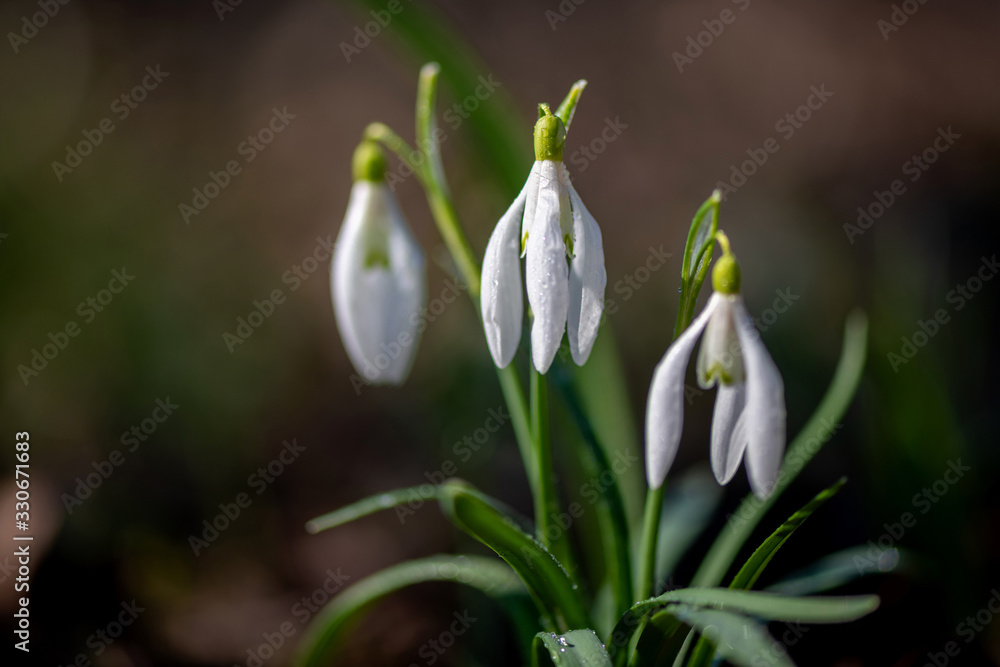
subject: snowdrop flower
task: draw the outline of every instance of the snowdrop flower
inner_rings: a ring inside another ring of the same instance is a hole
[[[385,160],[377,144],[366,139],[355,151],[353,165],[354,181],[345,218],[338,236],[331,267],[332,298],[337,323],[345,348],[355,369],[368,383],[398,385],[404,382],[412,365],[419,337],[420,314],[426,302],[425,256],[412,234],[394,196],[385,183]]]
[[[524,188],[498,223],[488,243],[483,264],[481,303],[484,327],[490,351],[497,366],[503,369],[512,361],[521,337],[523,308],[519,257],[525,257],[527,295],[533,318],[531,333],[531,352],[534,368],[544,374],[549,368],[567,330],[572,358],[577,365],[585,364],[595,341],[603,310],[606,277],[601,232],[571,183],[562,159],[566,129],[562,120],[551,113],[547,105],[541,105],[542,113],[534,129],[535,161]]]
[[[771,493],[782,462],[785,445],[785,410],[783,381],[762,342],[740,294],[740,269],[729,249],[728,239],[720,232],[717,237],[725,252],[713,269],[713,293],[704,309],[670,347],[655,369],[648,398],[646,428],[647,478],[652,489],[661,486],[674,459],[682,433],[685,371],[696,340],[703,336],[696,365],[698,384],[706,389],[718,384],[711,431],[711,460],[713,471],[720,485],[731,481],[746,451],[747,471],[753,493],[764,499]]]

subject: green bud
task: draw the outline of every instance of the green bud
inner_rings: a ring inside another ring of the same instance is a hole
[[[544,115],[540,116],[534,128],[534,146],[536,160],[541,161],[545,160],[562,161],[566,131],[565,126],[561,119],[551,113],[547,105],[541,105],[540,110]]]
[[[363,140],[356,149],[353,156],[353,177],[355,181],[363,180],[379,182],[384,179],[386,168],[386,162],[383,154],[377,142],[370,140]]]
[[[724,294],[736,294],[740,292],[741,282],[741,273],[739,265],[735,258],[732,254],[727,253],[717,260],[713,269],[713,287],[715,291]]]

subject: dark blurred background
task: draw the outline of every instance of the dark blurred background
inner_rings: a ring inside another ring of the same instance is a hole
[[[615,432],[634,447],[653,367],[667,347],[675,316],[681,253],[690,216],[720,181],[731,183],[720,220],[742,262],[747,306],[767,323],[764,338],[785,378],[791,434],[810,416],[834,371],[847,313],[859,306],[871,317],[869,360],[862,386],[840,429],[762,524],[752,543],[842,474],[851,481],[778,555],[761,584],[766,585],[828,553],[884,538],[905,511],[917,518],[892,545],[905,555],[893,573],[867,575],[840,590],[881,594],[882,609],[851,626],[813,627],[789,649],[799,665],[921,665],[952,640],[962,649],[948,664],[998,664],[1000,622],[986,623],[967,640],[962,620],[983,610],[999,586],[998,501],[990,495],[1000,464],[990,425],[998,416],[996,329],[1000,281],[994,281],[1000,141],[1000,7],[994,2],[606,2],[403,2],[391,22],[366,44],[358,34],[385,2],[35,2],[0,4],[0,301],[2,309],[3,532],[14,533],[14,432],[30,431],[33,547],[32,655],[37,664],[69,665],[81,655],[99,665],[246,665],[268,636],[288,621],[296,630],[266,664],[287,664],[310,616],[300,602],[337,574],[349,584],[400,560],[454,549],[471,550],[430,503],[401,520],[390,511],[313,537],[302,529],[307,519],[377,491],[422,483],[453,459],[463,477],[527,513],[531,502],[509,423],[463,462],[452,448],[502,404],[477,312],[460,298],[428,323],[411,377],[402,389],[355,388],[330,307],[327,262],[303,262],[337,234],[350,190],[350,154],[367,122],[380,119],[411,139],[417,71],[428,59],[442,60],[441,121],[445,164],[460,213],[477,255],[531,166],[530,130],[538,101],[557,103],[578,77],[589,81],[568,139],[565,159],[578,191],[603,229],[611,301],[593,370],[633,406]],[[482,597],[441,583],[393,595],[359,626],[340,665],[512,664],[518,659],[502,616]],[[447,291],[452,272],[415,178],[395,188],[430,262],[428,293],[432,299]],[[707,466],[711,394],[687,407],[687,434],[672,475]],[[681,564],[676,582],[683,584],[748,487],[742,471],[727,489],[714,522]],[[458,609],[483,619],[443,655],[426,651]],[[190,540],[242,492],[253,501],[215,539],[195,548]],[[246,340],[223,338],[276,290],[285,298]],[[231,159],[242,167],[196,215],[182,210]],[[110,646],[92,638],[132,603],[142,612]],[[13,569],[0,555],[4,617],[14,610]],[[278,459],[287,442],[299,454],[268,481],[256,472]],[[645,483],[637,466],[627,490],[630,511],[640,508]],[[474,97],[479,75],[496,90],[449,116],[447,110]],[[268,125],[283,128],[258,149],[242,143]],[[640,272],[653,248],[672,256],[650,275]],[[516,145],[485,134],[490,122],[515,131]],[[969,468],[956,483],[934,486],[957,461]],[[576,489],[573,471],[560,464],[565,489]],[[792,306],[766,314],[782,295]]]

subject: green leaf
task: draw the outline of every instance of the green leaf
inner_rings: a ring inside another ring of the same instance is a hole
[[[810,597],[796,598],[764,592],[714,588],[686,588],[669,591],[659,596],[636,603],[618,622],[608,643],[623,647],[630,640],[641,619],[656,609],[672,603],[741,613],[755,616],[768,620],[793,621],[807,623],[837,623],[855,620],[875,610],[878,606],[879,600],[877,596]]]
[[[835,484],[821,492],[802,508],[796,512],[766,539],[750,557],[736,575],[729,587],[735,589],[751,589],[763,571],[779,549],[791,536],[795,531],[811,514],[839,492],[846,482],[846,478],[841,478]]]
[[[584,606],[576,587],[559,561],[519,524],[498,502],[479,492],[461,480],[450,480],[441,486],[439,500],[445,514],[461,529],[493,550],[511,566],[528,588],[549,626],[562,632],[588,627],[589,623]]]
[[[737,554],[765,513],[830,437],[836,424],[845,413],[854,395],[861,377],[866,357],[868,323],[863,313],[856,311],[847,319],[841,357],[830,386],[816,411],[790,445],[773,491],[767,500],[761,501],[751,494],[747,496],[716,539],[692,581],[693,586],[714,586],[721,582]]]
[[[895,549],[890,549],[883,552],[876,563],[872,563],[870,545],[859,545],[827,556],[810,565],[795,571],[780,581],[770,586],[766,590],[784,595],[799,596],[821,592],[837,588],[853,580],[869,574],[876,574],[892,572],[899,568],[905,569],[912,556]]]
[[[557,667],[611,667],[611,660],[596,634],[591,629],[577,629],[562,635],[551,633],[539,633],[534,637],[532,667],[540,667],[551,664]]]
[[[352,585],[326,605],[313,621],[306,632],[298,651],[295,664],[299,667],[316,667],[329,664],[329,660],[347,637],[349,631],[372,606],[391,593],[414,584],[433,581],[454,581],[476,588],[506,604],[524,595],[525,591],[521,582],[505,565],[493,559],[479,556],[459,556],[441,555],[402,563],[385,569]]]
[[[555,115],[561,119],[565,127],[566,134],[568,135],[571,123],[580,97],[587,84],[586,80],[581,79],[574,83],[566,97],[555,112]]]
[[[795,667],[779,643],[771,637],[764,626],[750,618],[724,611],[694,608],[684,605],[669,608],[666,612],[675,616],[680,620],[694,627],[703,637],[713,644],[720,655],[731,663],[740,667],[757,667],[761,664],[774,665],[778,667]]]
[[[613,469],[604,449],[596,435],[565,368],[558,366],[548,373],[551,380],[560,394],[568,413],[580,432],[584,446],[574,448],[580,458],[584,472],[591,480],[600,480],[602,491],[594,502],[600,528],[607,578],[613,589],[616,604],[611,622],[623,613],[633,601],[629,525],[622,498],[617,470]],[[605,472],[610,472],[610,481],[604,484]]]
[[[322,516],[312,519],[306,523],[306,530],[313,534],[348,523],[365,516],[381,511],[417,501],[436,499],[438,495],[437,487],[429,484],[425,484],[418,487],[409,487],[380,493],[361,500]]]
[[[636,644],[634,657],[631,663],[632,667],[663,667],[673,665],[686,644],[687,637],[691,635],[691,628],[670,614],[658,613],[653,615],[643,629]]]
[[[700,206],[693,219],[689,231],[682,260],[681,279],[681,291],[674,334],[675,340],[686,327],[693,317],[693,310],[708,270],[715,244],[715,234],[718,229],[718,216],[721,193],[717,190]],[[709,215],[709,224],[705,224],[705,217]]]
[[[751,589],[778,550],[810,515],[838,492],[846,482],[846,478],[842,478],[833,485],[819,494],[782,524],[779,528],[766,539],[750,557],[736,575],[730,585],[731,589]],[[707,637],[703,635],[696,645],[688,667],[700,667],[710,665],[715,651],[713,642]]]
[[[628,460],[639,459],[638,464],[631,466],[618,477],[618,484],[631,529],[637,530],[641,521],[641,514],[645,492],[645,475],[641,460],[642,447],[636,429],[632,403],[629,398],[628,383],[618,348],[613,327],[606,325],[601,328],[586,365],[573,369],[572,383],[597,440],[604,449],[605,457],[612,461],[623,457]]]

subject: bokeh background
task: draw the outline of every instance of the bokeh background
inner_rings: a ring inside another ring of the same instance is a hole
[[[577,188],[603,229],[612,313],[590,367],[593,406],[629,405],[609,419],[618,445],[635,448],[652,369],[670,341],[686,225],[700,203],[772,137],[779,148],[725,199],[720,220],[742,261],[748,308],[763,315],[782,292],[795,300],[762,334],[785,378],[791,434],[811,415],[837,362],[846,315],[861,307],[871,320],[869,360],[859,393],[836,435],[762,523],[761,535],[842,474],[850,484],[780,552],[762,583],[766,585],[830,553],[877,540],[908,511],[918,522],[892,543],[903,556],[892,572],[871,572],[840,590],[881,594],[883,608],[851,626],[813,627],[789,649],[799,665],[923,665],[950,640],[962,647],[953,664],[998,664],[1000,622],[987,623],[967,644],[958,624],[984,608],[999,584],[996,420],[998,413],[996,331],[1000,281],[969,282],[995,258],[1000,142],[1000,6],[993,2],[610,2],[603,0],[402,3],[389,24],[366,43],[358,36],[382,2],[69,2],[34,32],[27,25],[43,3],[21,0],[0,4],[0,303],[3,313],[0,400],[3,532],[13,533],[13,433],[31,434],[33,664],[69,665],[81,655],[99,665],[246,665],[267,634],[290,620],[297,630],[266,664],[288,664],[309,615],[295,605],[339,572],[350,584],[393,562],[443,551],[474,550],[429,503],[401,520],[390,512],[312,537],[302,527],[313,516],[378,491],[425,482],[452,459],[463,477],[527,513],[531,503],[509,423],[463,462],[453,447],[503,404],[474,307],[461,297],[429,321],[411,377],[402,389],[355,388],[330,307],[327,263],[295,280],[290,275],[338,232],[350,187],[350,155],[366,123],[380,119],[411,139],[417,71],[429,59],[443,64],[440,110],[445,131],[444,160],[460,214],[477,255],[529,170],[535,104],[558,101],[578,77],[589,81],[566,145],[567,163]],[[391,596],[359,625],[339,665],[515,664],[510,629],[486,600],[442,583]],[[430,298],[446,293],[453,274],[415,178],[396,187],[403,207],[429,258]],[[705,469],[712,396],[706,393],[688,407],[686,436],[672,476]],[[705,532],[675,573],[682,585],[748,485],[739,472]],[[188,539],[243,491],[253,503],[197,556]],[[223,339],[276,289],[286,298],[240,345]],[[232,159],[242,170],[195,216],[180,211]],[[481,619],[443,656],[426,650],[462,609]],[[91,638],[132,601],[144,611],[109,648]],[[72,321],[80,329],[36,375],[19,369]],[[971,469],[922,512],[915,498],[959,460]],[[950,317],[904,364],[891,360],[940,308]],[[305,449],[264,487],[250,478],[292,442]],[[898,178],[906,188],[866,229],[848,229]],[[248,161],[239,146],[270,123],[277,109],[287,124]],[[905,164],[950,130],[957,137],[919,173]],[[80,305],[102,296],[116,270],[135,277],[99,311]],[[814,87],[833,93],[796,126],[779,122],[807,102]],[[68,172],[55,167],[87,134],[102,140]],[[116,449],[124,460],[94,489],[79,487]],[[13,571],[0,554],[5,627],[14,604]],[[638,510],[644,491],[641,465],[629,471],[628,506]],[[146,78],[148,88],[125,118],[121,100]],[[559,462],[564,491],[579,488],[579,471]],[[653,249],[672,254],[661,268],[641,273]],[[132,452],[122,437],[145,422],[147,430]],[[151,421],[159,400],[177,405],[162,423]],[[556,430],[557,455],[574,444]],[[482,79],[494,90],[475,99]],[[93,133],[107,117],[114,131]]]

